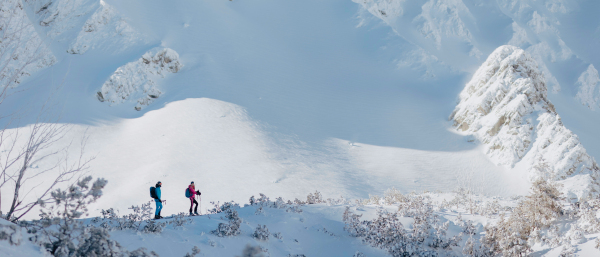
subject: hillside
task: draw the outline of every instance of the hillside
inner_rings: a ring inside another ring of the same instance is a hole
[[[81,139],[87,139],[81,158],[92,158],[86,174],[109,180],[102,197],[89,208],[92,217],[109,208],[123,210],[149,201],[148,187],[163,181],[164,216],[188,211],[183,189],[193,180],[202,193],[201,212],[206,212],[210,202],[247,202],[248,197],[262,193],[287,199],[303,198],[317,189],[327,198],[365,199],[394,187],[404,194],[428,192],[445,195],[460,189],[491,199],[518,199],[530,193],[533,180],[558,181],[567,203],[597,198],[599,169],[595,159],[600,157],[600,94],[596,67],[600,67],[599,1],[529,0],[414,0],[255,1],[65,0],[7,0],[0,3],[0,82],[7,85],[8,97],[0,99],[1,124],[5,129],[0,158],[5,164],[12,145],[22,146],[37,120],[65,126],[65,134],[40,154],[61,152],[26,166],[37,173],[56,166],[57,161],[78,159]],[[19,197],[25,202],[36,201],[55,176],[55,171],[26,179],[34,188]],[[11,203],[13,183],[2,184],[1,203]],[[37,207],[23,218],[38,219]],[[474,220],[483,226],[496,218]],[[8,204],[2,204],[0,210],[5,214]],[[39,116],[41,108],[49,108]]]

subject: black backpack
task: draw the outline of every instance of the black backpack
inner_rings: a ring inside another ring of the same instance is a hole
[[[157,195],[156,194],[156,190],[155,192],[156,188],[154,187],[150,187],[150,194],[151,198],[158,199]]]

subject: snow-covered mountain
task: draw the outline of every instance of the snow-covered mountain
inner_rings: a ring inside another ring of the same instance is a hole
[[[54,61],[46,61],[46,66],[56,63],[51,70],[44,70],[29,80],[28,86],[39,87],[36,94],[22,94],[4,106],[8,111],[19,109],[22,103],[40,101],[53,90],[42,85],[51,77],[54,84],[61,83],[64,93],[56,99],[64,104],[63,121],[80,125],[93,124],[91,131],[121,131],[126,135],[128,119],[135,123],[167,124],[158,120],[150,121],[153,112],[165,112],[177,104],[179,111],[209,116],[211,110],[188,110],[183,99],[207,97],[224,101],[228,109],[242,108],[247,116],[241,120],[265,136],[256,144],[266,146],[267,160],[278,171],[266,181],[298,183],[303,180],[314,186],[322,178],[293,175],[316,173],[332,183],[335,194],[367,195],[394,186],[408,190],[452,190],[456,183],[476,185],[472,180],[489,181],[481,190],[491,194],[525,193],[533,171],[547,162],[555,179],[571,179],[592,186],[597,168],[592,156],[598,153],[593,140],[585,150],[578,138],[590,139],[596,137],[577,125],[583,117],[561,113],[561,109],[577,109],[575,90],[558,90],[561,86],[578,87],[568,77],[579,77],[581,65],[594,61],[595,57],[576,52],[578,43],[565,39],[565,24],[592,3],[501,1],[373,1],[281,4],[270,1],[255,3],[195,3],[190,6],[175,4],[80,0],[40,1],[9,1],[22,7],[21,19],[32,29],[29,34],[43,41],[43,49],[52,49]],[[505,43],[522,47],[519,55],[506,55],[528,64],[520,68],[532,71],[524,77],[518,72],[497,74],[488,71],[503,62],[497,54],[507,47],[491,52]],[[210,158],[196,163],[198,149],[185,154],[179,164],[198,171],[197,176],[217,179],[223,163]],[[443,119],[452,112],[454,100],[464,85],[462,81],[473,76],[463,91],[454,119],[482,142],[482,149],[452,131]],[[117,163],[122,167],[101,167],[103,175],[112,169],[120,170],[126,162],[137,163],[129,154],[121,154],[107,137],[99,137],[92,150],[117,151],[116,156],[130,156],[119,161],[98,154],[101,163]],[[467,96],[470,91],[485,92],[498,102],[512,94],[518,98],[506,106],[489,103],[481,115],[470,101],[490,101]],[[224,149],[241,147],[234,142],[223,146],[217,132],[211,141],[191,143],[203,149],[219,143]],[[193,131],[176,132],[186,139],[213,129],[214,123],[203,123]],[[501,86],[474,86],[487,75],[494,83],[496,75],[511,77]],[[286,17],[256,18],[262,7],[279,11],[262,11],[269,13],[292,13]],[[130,143],[144,149],[163,148],[140,141]],[[427,167],[418,162],[433,157],[442,161]],[[309,12],[313,18],[303,25],[295,21],[304,17]],[[531,106],[516,112],[517,99]],[[158,157],[148,163],[150,168],[171,169],[175,166],[151,165]],[[153,183],[151,178],[133,187],[141,189]],[[579,79],[579,84],[594,87],[591,79]],[[261,170],[240,162],[238,169]],[[592,187],[574,194],[580,198],[592,191]],[[216,167],[214,175],[199,166]],[[591,111],[585,117],[595,121],[599,118]],[[218,197],[231,194],[215,193],[212,199],[229,200]],[[559,100],[556,110],[549,100],[554,97]],[[235,179],[221,178],[239,188]],[[535,94],[525,102],[522,98],[534,90]],[[181,120],[172,130],[192,120]],[[162,134],[149,134],[148,138],[162,138]],[[513,83],[526,83],[511,91]],[[497,134],[487,132],[495,125]],[[500,98],[498,89],[508,95]],[[478,160],[467,164],[462,159]],[[240,200],[249,193],[239,193]],[[387,26],[376,26],[382,20]],[[148,174],[161,174],[158,169]],[[546,88],[556,94],[547,95]],[[219,133],[230,134],[226,128]],[[569,65],[563,72],[555,72]]]
[[[600,124],[598,74],[600,32],[600,1],[531,0],[438,0],[230,1],[90,0],[7,0],[0,3],[0,24],[3,38],[0,42],[0,82],[14,80],[14,94],[0,105],[3,113],[37,110],[51,98],[62,117],[60,122],[74,126],[57,145],[62,146],[89,135],[85,156],[96,156],[89,173],[109,180],[104,196],[92,207],[92,214],[111,207],[122,209],[148,200],[147,189],[161,179],[169,205],[164,211],[169,214],[187,210],[187,202],[182,196],[182,188],[193,180],[202,191],[204,201],[246,201],[250,195],[261,193],[293,199],[318,189],[327,197],[365,198],[394,187],[405,193],[424,190],[448,192],[460,187],[486,195],[507,197],[527,194],[532,180],[540,177],[561,182],[563,192],[572,200],[597,196],[599,167],[594,159],[600,155],[600,138],[596,129]],[[2,123],[12,132],[36,122],[35,115],[25,115],[17,121]],[[40,169],[54,165],[50,158],[31,166]],[[31,182],[43,184],[46,178],[36,177]],[[38,193],[34,190],[25,198],[36,199]],[[2,202],[9,202],[10,195],[2,193]]]
[[[563,180],[565,195],[577,199],[596,197],[599,188],[598,181],[600,174],[600,169],[594,159],[590,157],[576,135],[564,126],[552,103],[548,99],[546,81],[535,60],[523,50],[513,46],[502,46],[495,50],[475,73],[460,95],[460,102],[450,117],[459,130],[474,135],[485,147],[485,151],[493,162],[499,165],[505,165],[512,168],[517,166],[530,172],[532,177],[540,177],[551,180]]]

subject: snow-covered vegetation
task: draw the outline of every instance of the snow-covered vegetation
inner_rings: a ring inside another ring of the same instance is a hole
[[[273,201],[263,194],[257,199],[252,195],[249,203],[242,206],[234,202],[216,203],[207,214],[195,217],[188,217],[182,213],[163,220],[150,219],[148,204],[130,207],[132,213],[120,216],[115,209],[103,210],[103,216],[78,220],[73,218],[87,216],[87,205],[99,198],[106,181],[100,179],[89,187],[90,178],[86,178],[66,191],[56,190],[53,195],[57,201],[44,208],[41,221],[0,224],[0,250],[10,254],[23,247],[32,256],[42,256],[45,252],[56,256],[175,256],[256,254],[248,256],[501,256],[521,256],[529,254],[549,253],[560,254],[591,253],[600,250],[597,242],[600,235],[600,206],[597,199],[569,204],[558,190],[558,184],[539,180],[533,183],[530,195],[516,199],[490,198],[462,189],[449,193],[436,193],[430,192],[403,194],[394,188],[387,190],[383,196],[374,195],[367,199],[314,199],[319,193],[308,195],[305,200],[286,201],[280,197]]]

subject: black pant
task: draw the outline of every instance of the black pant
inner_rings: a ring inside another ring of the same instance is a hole
[[[190,197],[191,204],[189,212],[191,213],[192,212],[192,208],[194,205],[195,203],[196,205],[194,209],[194,213],[197,213],[198,203],[195,199],[191,198]]]

